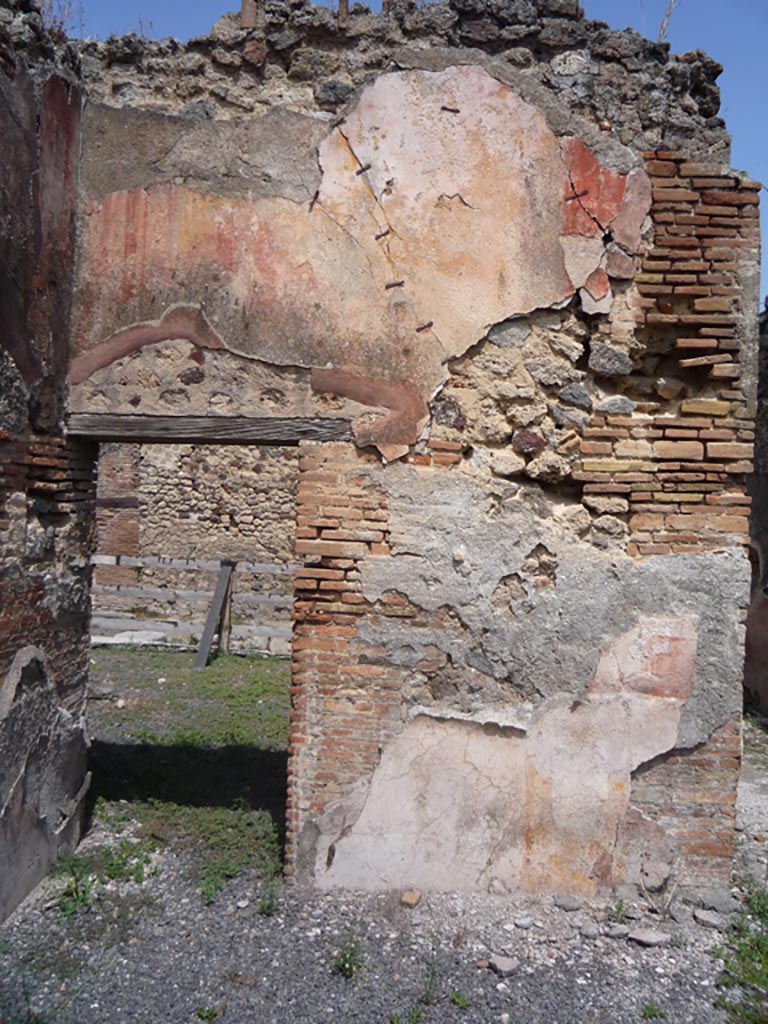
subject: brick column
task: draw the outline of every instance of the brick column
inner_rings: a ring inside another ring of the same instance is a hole
[[[377,468],[377,457],[358,451],[350,444],[308,446],[300,453],[297,501],[297,559],[305,563],[295,574],[294,634],[292,676],[292,714],[289,745],[287,831],[287,875],[303,875],[299,836],[304,825],[373,771],[385,743],[400,730],[400,671],[382,661],[382,651],[358,642],[359,620],[373,610],[360,591],[360,565],[364,559],[389,557],[386,498],[367,470]]]
[[[750,325],[758,297],[749,295],[749,276],[759,264],[759,185],[717,165],[689,162],[681,152],[645,153],[653,187],[654,240],[635,279],[633,304],[637,336],[643,342],[644,356],[628,378],[627,395],[636,399],[636,409],[627,415],[593,415],[581,441],[581,460],[574,477],[583,483],[585,495],[619,498],[629,527],[627,553],[636,557],[719,550],[747,544],[750,500],[746,493],[746,478],[753,470],[754,368],[740,358],[751,355]],[[662,825],[676,843],[679,852],[678,875],[682,882],[698,884],[729,879],[734,851],[735,804],[741,753],[740,721],[738,716],[696,749],[676,753],[640,770],[633,780],[631,804]],[[660,393],[666,404],[658,410],[643,403],[642,377],[671,377]]]
[[[72,711],[77,711],[84,700],[89,651],[89,591],[95,493],[95,448],[92,444],[46,436],[16,440],[0,436],[0,546],[4,552],[0,567],[0,677],[7,671],[18,649],[35,644],[44,650],[61,702]],[[55,570],[58,581],[54,592],[50,592],[50,572]]]

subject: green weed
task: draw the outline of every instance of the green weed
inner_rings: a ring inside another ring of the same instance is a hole
[[[257,906],[257,911],[261,916],[268,917],[275,913],[277,905],[277,896],[279,889],[278,882],[274,879],[267,879],[262,885]]]
[[[443,971],[444,964],[436,943],[433,940],[432,952],[426,968],[421,997],[422,1003],[426,1006],[432,1006],[439,1002],[442,997]]]
[[[90,866],[84,858],[72,853],[65,853],[59,859],[56,870],[58,874],[66,875],[66,881],[64,887],[58,895],[58,906],[64,916],[70,917],[81,911],[90,910],[94,903],[93,881],[89,872]]]
[[[58,897],[59,908],[67,918],[81,911],[89,910],[93,907],[100,886],[110,881],[132,881],[140,884],[145,880],[150,862],[150,851],[134,842],[123,838],[116,846],[96,847],[86,852],[66,852],[59,858],[55,870],[56,874],[65,876],[66,882]]]
[[[195,1017],[206,1024],[214,1024],[218,1016],[218,1010],[213,1007],[197,1007],[195,1010]]]
[[[471,1004],[469,999],[459,991],[452,991],[449,996],[449,999],[453,1004],[462,1009],[468,1009]]]
[[[641,1015],[643,1019],[648,1020],[664,1019],[666,1016],[666,1011],[660,1006],[654,1002],[649,1002],[643,1007]]]
[[[350,933],[342,938],[332,960],[332,972],[337,973],[348,979],[355,979],[365,971],[365,955],[359,938]]]
[[[735,998],[719,997],[716,1004],[725,1009],[732,1020],[752,1024],[766,1024],[768,1020],[768,888],[756,885],[751,886],[746,899],[746,911],[732,928],[727,939],[727,948],[718,952],[723,958],[723,969],[718,980],[718,985],[728,989],[736,989]]]
[[[621,898],[616,897],[607,910],[607,914],[610,920],[620,924],[624,923],[627,919],[629,909],[625,901]]]
[[[404,1020],[398,1013],[391,1013],[389,1016],[389,1024],[421,1024],[423,1017],[422,1011],[418,1007],[413,1007],[409,1012],[406,1018]]]

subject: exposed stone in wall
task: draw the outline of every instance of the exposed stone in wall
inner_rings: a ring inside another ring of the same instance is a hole
[[[165,446],[142,446],[140,479],[141,525],[141,550],[147,554],[162,555],[173,553],[174,557],[217,557],[264,562],[289,562],[293,556],[295,521],[294,502],[297,450],[291,448],[261,449],[248,446],[226,447],[169,445]]]
[[[313,393],[311,389],[311,371],[296,367],[271,366],[264,361],[244,358],[229,352],[204,350],[189,342],[175,340],[145,347],[140,361],[128,355],[93,373],[89,378],[70,390],[70,411],[74,413],[89,412],[111,412],[123,415],[142,413],[178,415],[182,409],[185,414],[226,416],[246,413],[253,416],[294,418],[339,417],[350,419],[361,411],[359,404],[334,395]]]
[[[669,57],[668,46],[651,43],[632,31],[616,31],[581,17],[577,2],[488,4],[456,0],[449,4],[391,3],[388,18],[373,14],[356,4],[345,28],[339,30],[335,13],[328,8],[276,3],[260,4],[258,27],[242,31],[237,14],[222,17],[209,35],[183,44],[171,39],[154,42],[133,37],[86,43],[80,48],[83,71],[91,97],[111,105],[137,107],[178,114],[192,122],[263,114],[275,106],[332,119],[373,76],[392,67],[437,66],[442,62],[492,61],[522,92],[540,87],[560,93],[569,109],[616,133],[623,143],[639,149],[684,145],[691,153],[721,149],[727,159],[728,138],[718,117],[719,93],[714,83],[722,68],[701,52]]]
[[[0,918],[4,917],[48,869],[60,851],[78,840],[85,784],[84,706],[88,661],[88,627],[94,450],[61,437],[72,285],[74,219],[81,96],[74,82],[72,53],[55,51],[34,12],[18,17],[16,5],[0,2],[0,130],[4,143],[0,161],[0,505],[0,862]]]

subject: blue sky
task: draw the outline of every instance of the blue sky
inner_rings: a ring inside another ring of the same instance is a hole
[[[725,70],[719,81],[722,99],[721,112],[733,137],[732,167],[748,171],[753,178],[768,183],[768,134],[765,123],[765,42],[768,37],[768,0],[679,0],[670,20],[668,36],[673,52],[702,49],[724,65]],[[173,34],[182,39],[207,32],[215,21],[228,9],[239,8],[238,0],[142,0],[81,0],[83,34],[101,36],[140,30],[154,39]],[[614,28],[633,27],[652,39],[656,39],[668,0],[580,0],[587,17],[605,21]],[[763,246],[763,295],[768,294],[768,227]],[[768,203],[768,192],[763,192],[763,201]]]

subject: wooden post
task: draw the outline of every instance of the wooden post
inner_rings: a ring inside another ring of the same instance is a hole
[[[257,24],[257,0],[242,0],[240,22],[241,29],[248,29],[255,28]]]
[[[338,28],[343,29],[346,27],[349,10],[349,0],[338,0]]]
[[[223,609],[235,563],[222,561],[219,576],[194,664],[194,669],[201,669],[206,667],[216,629],[221,627]]]
[[[235,564],[233,564],[233,571],[229,579],[221,617],[219,646],[221,651],[228,653],[230,648],[232,603],[235,573],[234,572]]]

